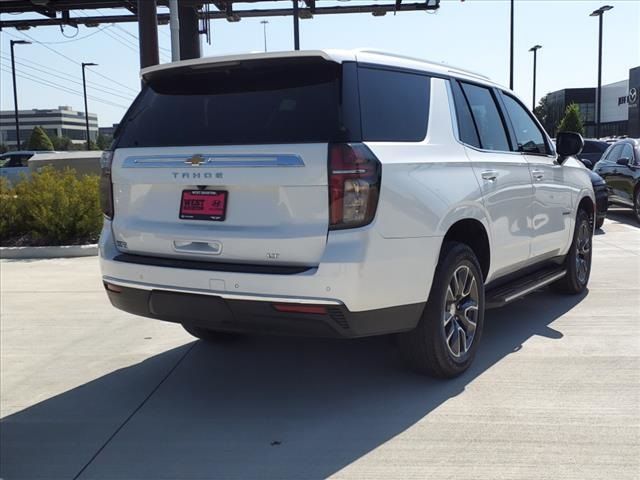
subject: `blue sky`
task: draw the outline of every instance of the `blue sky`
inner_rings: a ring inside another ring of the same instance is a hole
[[[411,12],[375,17],[369,14],[318,16],[310,20],[301,20],[301,49],[369,47],[424,58],[478,71],[505,85],[509,78],[509,0],[442,0],[438,13]],[[15,47],[18,73],[19,108],[53,108],[65,104],[83,112],[80,62],[94,62],[100,65],[88,72],[89,88],[89,110],[98,114],[101,127],[119,121],[139,86],[138,72],[137,29],[135,24],[120,24],[119,26],[103,25],[97,28],[80,27],[74,40],[65,37],[58,27],[39,27],[23,32],[35,40],[49,43]],[[573,0],[516,0],[515,27],[515,92],[529,105],[531,101],[532,77],[532,54],[527,50],[536,43],[544,46],[538,53],[538,98],[548,92],[567,87],[595,86],[597,81],[597,52],[598,20],[588,14],[607,2]],[[627,79],[629,68],[640,65],[640,0],[614,0],[607,3],[615,8],[606,13],[604,23],[603,84]],[[259,17],[232,23],[221,20],[212,21],[212,45],[203,44],[203,56],[263,50],[263,32]],[[0,101],[3,110],[13,110],[12,84],[9,72],[9,40],[27,37],[13,29],[5,29],[0,35]],[[291,17],[269,18],[267,27],[269,51],[293,49]],[[169,26],[160,26],[161,59],[168,61],[170,57]],[[44,86],[29,80],[30,76],[59,86]],[[67,26],[64,35],[71,36],[77,33]],[[99,14],[115,14],[116,10],[101,10]],[[71,91],[60,91],[60,85]],[[4,19],[21,18],[7,15]]]

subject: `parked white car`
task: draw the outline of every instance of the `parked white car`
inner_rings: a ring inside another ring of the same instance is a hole
[[[477,74],[412,58],[362,51],[307,51],[204,58],[151,67],[141,71],[145,86],[119,127],[113,151],[103,154],[102,198],[105,221],[99,248],[104,284],[113,306],[135,314],[180,323],[193,335],[210,341],[245,332],[353,337],[397,333],[402,352],[412,367],[435,376],[452,377],[467,369],[478,350],[486,308],[503,305],[549,283],[571,294],[584,291],[589,279],[595,198],[587,171],[574,157],[583,144],[579,134],[559,134],[557,152],[535,118],[512,93]]]

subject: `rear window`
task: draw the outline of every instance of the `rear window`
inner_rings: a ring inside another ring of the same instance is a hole
[[[603,153],[607,149],[609,145],[604,142],[584,141],[584,147],[581,153],[592,154]]]
[[[299,143],[359,140],[359,124],[351,127],[345,123],[354,116],[343,112],[342,79],[342,68],[339,64],[312,57],[298,58],[294,62],[285,59],[252,61],[214,67],[191,67],[157,72],[148,78],[142,92],[125,117],[116,139],[116,148],[139,147],[244,144]]]
[[[358,75],[362,129],[362,138],[367,141],[383,141],[416,142],[424,140],[426,135],[429,107],[430,77],[418,74],[372,68],[359,68]]]

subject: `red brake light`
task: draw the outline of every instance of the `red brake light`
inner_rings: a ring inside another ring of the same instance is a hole
[[[100,186],[100,202],[103,213],[108,219],[112,219],[114,214],[113,195],[111,172],[113,153],[112,151],[104,151],[101,157],[100,163],[101,167]]]
[[[342,143],[329,145],[329,194],[330,230],[360,227],[371,223],[375,215],[380,188],[381,170],[380,163],[373,153],[363,144],[355,143]]]

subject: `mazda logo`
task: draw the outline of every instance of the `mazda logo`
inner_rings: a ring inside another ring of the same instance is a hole
[[[637,88],[631,88],[629,91],[629,93],[628,100],[630,104],[635,104],[638,98]]]

